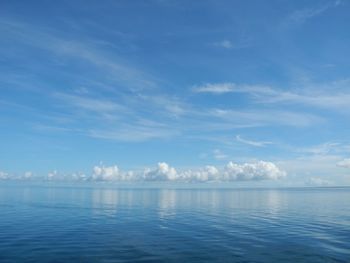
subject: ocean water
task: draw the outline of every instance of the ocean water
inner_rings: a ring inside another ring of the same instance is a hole
[[[18,183],[0,183],[0,262],[350,262],[350,188],[259,189],[170,189],[166,187],[146,188],[123,188],[99,184],[73,185],[32,184]]]

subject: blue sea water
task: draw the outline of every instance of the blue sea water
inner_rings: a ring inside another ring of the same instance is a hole
[[[350,188],[253,189],[201,189],[157,187],[153,188],[141,187],[117,187],[112,185],[96,184],[72,185],[11,183],[0,183],[0,262],[350,262]]]

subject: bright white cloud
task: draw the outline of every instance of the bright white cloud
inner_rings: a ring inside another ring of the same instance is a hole
[[[238,181],[261,180],[274,180],[282,178],[286,176],[286,172],[281,170],[273,163],[269,162],[259,161],[260,162],[252,163],[238,164],[230,162],[222,170],[214,166],[206,166],[202,168],[191,170],[178,171],[174,168],[163,162],[158,164],[157,168],[152,170],[150,169],[145,170],[142,177],[134,177],[134,179],[142,179],[146,181],[177,181],[196,182],[219,181]]]
[[[209,165],[201,168],[184,170],[176,170],[175,168],[164,162],[159,162],[156,168],[151,169],[147,168],[143,171],[129,171],[125,172],[120,170],[117,165],[111,166],[97,165],[93,167],[92,175],[85,175],[84,173],[62,174],[55,170],[48,173],[46,177],[35,176],[29,172],[25,174],[25,176],[19,178],[10,176],[6,173],[0,171],[0,179],[34,179],[38,180],[42,179],[52,181],[103,181],[107,182],[116,181],[114,182],[130,181],[134,182],[141,181],[165,181],[188,182],[213,182],[236,181],[274,180],[286,177],[286,172],[283,171],[274,164],[270,162],[258,161],[259,162],[239,164],[229,162],[224,168],[219,168]]]
[[[133,180],[135,179],[134,174],[132,171],[126,172],[121,172],[117,165],[113,166],[105,166],[101,165],[103,166],[94,166],[93,171],[93,173],[91,179],[94,181],[128,181]]]
[[[144,180],[149,181],[171,181],[175,180],[179,178],[179,176],[175,168],[171,167],[166,163],[162,162],[160,162],[155,170],[145,169],[143,176]]]
[[[48,180],[52,180],[57,179],[59,175],[58,174],[57,170],[53,170],[55,171],[52,171],[47,174],[47,178]]]
[[[286,172],[279,169],[275,164],[271,162],[260,161],[255,163],[251,163],[237,164],[230,161],[225,168],[223,175],[225,180],[230,181],[240,180],[244,181],[251,180],[274,180],[282,178],[286,176]]]
[[[216,181],[220,181],[220,172],[216,167],[212,166],[206,166],[206,167],[196,170],[187,170],[182,172],[180,176],[181,180],[191,182],[197,182]]]

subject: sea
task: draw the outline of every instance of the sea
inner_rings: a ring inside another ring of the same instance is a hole
[[[345,187],[299,188],[265,188],[203,187],[195,185],[178,186],[162,185],[123,185],[103,183],[52,183],[0,182],[0,262],[122,262],[279,262],[350,262],[350,188]]]

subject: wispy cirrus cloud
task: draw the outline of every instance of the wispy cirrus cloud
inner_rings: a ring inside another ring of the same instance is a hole
[[[218,42],[213,43],[214,46],[223,48],[227,49],[231,49],[235,47],[234,46],[233,43],[229,40],[226,39]]]
[[[215,149],[213,152],[213,157],[217,160],[221,160],[228,159],[228,155],[224,153],[219,149]]]
[[[217,95],[233,93],[238,93],[245,94],[251,98],[251,101],[257,104],[276,104],[295,105],[299,104],[311,107],[330,109],[336,110],[340,112],[346,112],[350,107],[350,93],[348,89],[350,83],[350,79],[343,79],[341,80],[319,84],[311,84],[306,87],[295,89],[279,89],[265,85],[253,85],[230,83],[231,82],[221,83],[209,83],[193,87],[192,91],[196,93],[205,93]]]
[[[334,0],[336,1],[328,1],[328,3],[322,5],[310,7],[305,8],[297,10],[289,14],[284,22],[284,26],[300,25],[313,18],[321,15],[331,8],[337,7],[343,2],[339,0]]]
[[[316,155],[326,155],[331,153],[335,153],[344,152],[344,151],[346,148],[346,146],[338,142],[327,142],[325,143],[324,143],[308,147],[301,148],[297,150],[298,152]]]
[[[139,90],[153,88],[157,86],[157,80],[152,76],[143,70],[138,68],[119,56],[114,52],[109,52],[109,49],[99,47],[97,43],[88,39],[83,40],[66,36],[64,32],[53,30],[47,27],[37,26],[23,23],[18,21],[14,21],[10,19],[2,18],[0,21],[0,31],[9,38],[13,40],[14,44],[24,45],[48,52],[51,56],[47,61],[53,61],[73,64],[78,68],[82,66],[80,63],[87,63],[94,67],[95,71],[95,75],[98,74],[106,79],[119,86],[119,89]],[[83,76],[83,71],[80,71]],[[16,56],[16,54],[11,55]]]
[[[217,95],[228,93],[246,93],[255,94],[253,93],[260,94],[267,94],[274,93],[274,90],[267,86],[253,85],[242,84],[238,84],[230,82],[224,82],[220,83],[208,83],[201,85],[193,86],[192,91],[196,93],[200,93],[219,94]]]
[[[171,138],[179,135],[180,133],[178,130],[167,127],[152,126],[146,125],[148,126],[142,126],[136,123],[130,123],[126,124],[122,124],[117,127],[110,127],[107,129],[97,128],[93,129],[89,129],[86,133],[87,136],[94,138],[111,140],[115,141],[134,142],[138,142],[150,140]]]
[[[56,93],[52,95],[55,97],[55,98],[76,109],[102,114],[106,114],[116,112],[122,112],[124,114],[130,110],[126,107],[114,101],[104,98],[96,98],[84,96],[65,93]]]
[[[272,142],[266,141],[258,141],[248,140],[243,138],[239,135],[236,135],[236,139],[237,141],[251,146],[258,147],[265,147],[267,145],[272,144]]]
[[[212,109],[208,114],[223,120],[229,121],[232,123],[236,123],[242,125],[248,125],[245,127],[274,126],[288,126],[303,127],[319,123],[323,123],[324,119],[316,115],[306,113],[289,111],[283,110],[257,110],[259,109],[241,111],[243,110]]]

